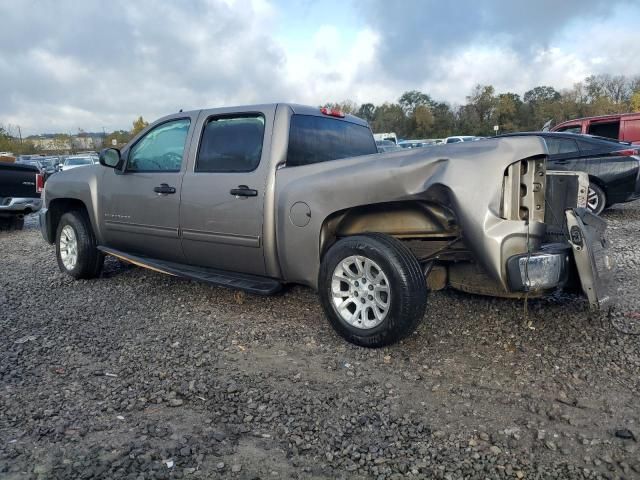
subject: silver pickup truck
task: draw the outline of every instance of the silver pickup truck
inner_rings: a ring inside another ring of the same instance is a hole
[[[372,347],[386,346],[412,333],[425,314],[428,289],[452,286],[469,292],[506,296],[541,295],[561,287],[583,289],[593,306],[607,300],[602,280],[611,268],[604,238],[604,222],[578,206],[586,191],[580,175],[551,175],[545,168],[547,149],[543,138],[532,136],[495,139],[378,154],[372,133],[364,121],[334,110],[287,104],[276,104],[182,112],[157,120],[120,151],[106,148],[100,155],[100,164],[57,174],[47,181],[40,221],[43,238],[55,244],[59,269],[78,279],[98,277],[106,254],[161,272],[261,294],[275,294],[284,283],[304,284],[317,290],[326,315],[337,332],[354,344]]]

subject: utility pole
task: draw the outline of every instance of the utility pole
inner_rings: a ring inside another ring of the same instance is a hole
[[[19,137],[20,143],[22,146],[23,142],[23,141],[21,133],[21,129],[19,125],[17,125],[18,133],[19,131]]]

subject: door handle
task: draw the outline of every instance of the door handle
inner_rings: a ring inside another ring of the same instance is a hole
[[[175,194],[177,190],[173,187],[172,187],[165,183],[162,183],[160,186],[154,187],[154,192],[165,195],[168,194]]]
[[[234,196],[243,197],[256,197],[258,193],[256,189],[251,189],[246,185],[240,185],[236,188],[230,190],[230,194]]]

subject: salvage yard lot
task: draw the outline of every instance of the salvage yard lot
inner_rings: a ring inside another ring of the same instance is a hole
[[[526,319],[523,301],[494,299],[447,291],[430,294],[426,317],[414,336],[390,348],[369,351],[346,343],[331,330],[312,291],[295,286],[279,296],[264,298],[164,276],[108,259],[102,279],[77,282],[58,272],[53,249],[44,243],[32,218],[24,231],[0,234],[0,478],[593,478],[640,477],[640,455],[635,438],[640,441],[640,337],[620,333],[620,328],[640,333],[640,201],[604,212],[617,268],[616,279],[621,302],[611,317],[588,312],[585,299],[562,295],[530,302]]]

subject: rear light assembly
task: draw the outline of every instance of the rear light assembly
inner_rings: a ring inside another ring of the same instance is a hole
[[[630,149],[626,149],[610,152],[611,157],[612,156],[636,156],[640,155],[640,149],[628,148]]]
[[[340,118],[344,118],[345,114],[341,111],[337,109],[325,107],[320,108],[320,112],[324,115]]]
[[[36,189],[37,193],[42,193],[44,189],[44,177],[42,174],[38,173],[37,175],[36,173]]]

